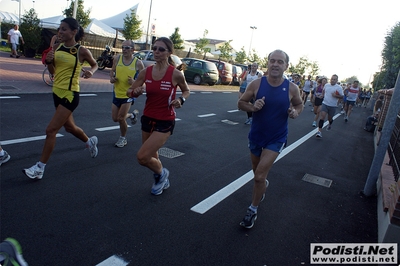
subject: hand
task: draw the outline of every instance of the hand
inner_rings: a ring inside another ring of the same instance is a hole
[[[134,89],[130,88],[129,88],[126,93],[127,96],[131,98],[138,97],[143,94],[144,90],[144,88],[145,87],[141,86]]]
[[[181,108],[182,106],[180,98],[175,98],[177,99],[172,100],[170,104],[172,106],[176,108]]]
[[[131,76],[128,76],[128,84],[131,85],[133,84],[134,80]]]
[[[82,69],[82,77],[85,79],[87,79],[93,76],[93,72],[89,70]]]
[[[262,109],[265,104],[265,97],[264,95],[261,99],[257,99],[254,104],[255,111],[258,111]]]
[[[47,54],[45,60],[45,61],[50,62],[52,62],[54,59],[54,50],[50,50]]]
[[[290,118],[294,119],[298,117],[299,115],[296,109],[292,107],[293,108],[289,108],[288,110],[288,114]]]

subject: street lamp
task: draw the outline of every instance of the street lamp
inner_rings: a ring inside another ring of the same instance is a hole
[[[252,32],[251,36],[249,49],[248,56],[250,56],[252,42],[253,34],[255,29],[257,29],[257,27],[255,26],[250,26],[251,30],[252,28]]]

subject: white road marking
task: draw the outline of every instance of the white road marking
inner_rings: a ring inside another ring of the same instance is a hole
[[[233,110],[226,111],[229,113],[232,113],[240,111],[237,109]]]
[[[237,125],[238,123],[239,122],[235,122],[225,119],[226,120],[221,120],[221,122],[232,125]]]
[[[99,132],[114,130],[120,129],[120,127],[118,126],[108,126],[110,127],[95,128],[96,131],[101,131]],[[128,125],[126,126],[130,127],[132,126]]]
[[[210,196],[191,208],[191,210],[200,214],[203,214],[215,206],[230,195],[239,189],[248,182],[253,179],[253,171],[251,170],[231,183]],[[277,158],[274,163],[278,161],[299,146],[303,143],[308,139],[315,135],[318,129],[316,128],[286,148],[281,152]],[[335,120],[341,114],[339,113],[332,118]],[[328,120],[324,124],[324,128],[328,124]]]
[[[206,91],[203,91],[199,93],[203,94],[211,94],[214,92]]]
[[[0,99],[18,99],[21,97],[17,96],[0,96]]]
[[[6,145],[20,143],[28,142],[33,141],[42,140],[46,138],[46,136],[44,135],[42,136],[32,137],[16,139],[12,140],[7,140],[1,141],[1,146]],[[60,134],[56,134],[56,137],[62,137],[65,135]]]
[[[97,94],[81,94],[78,96],[82,97],[86,97],[97,96]]]
[[[210,114],[198,115],[199,118],[210,117],[210,116],[214,116],[217,114],[211,113]]]
[[[119,257],[115,255],[112,256],[104,261],[96,265],[97,266],[124,266],[128,265],[128,262],[125,261]]]

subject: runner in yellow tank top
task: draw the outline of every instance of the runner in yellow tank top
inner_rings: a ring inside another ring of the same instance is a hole
[[[48,125],[46,129],[46,138],[40,159],[36,164],[29,168],[23,169],[23,171],[30,179],[42,179],[45,167],[55,146],[56,136],[61,127],[85,143],[90,152],[92,158],[95,158],[98,154],[97,144],[98,140],[96,136],[88,137],[83,130],[76,125],[72,114],[79,103],[79,77],[81,74],[84,79],[90,78],[97,69],[97,64],[89,50],[76,43],[82,39],[84,33],[83,29],[74,18],[66,18],[61,21],[58,33],[61,43],[54,46],[53,50],[49,51],[45,59],[50,73],[55,75],[55,80],[53,86],[53,99],[56,110],[53,117]],[[84,61],[88,62],[91,67],[90,71],[81,68]]]
[[[112,118],[114,122],[118,122],[120,126],[120,136],[118,140],[114,145],[121,148],[128,144],[126,136],[128,125],[125,119],[130,118],[132,124],[136,124],[137,120],[138,110],[134,110],[132,113],[128,113],[131,105],[134,103],[134,98],[129,98],[126,93],[133,81],[144,67],[143,62],[133,56],[134,48],[134,42],[131,40],[127,40],[122,43],[122,55],[118,55],[114,56],[112,71],[110,71],[110,83],[114,84],[112,108]]]

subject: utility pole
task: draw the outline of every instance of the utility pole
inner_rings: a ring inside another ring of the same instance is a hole
[[[73,17],[74,18],[76,19],[77,15],[78,1],[79,0],[75,0],[74,2]]]
[[[148,40],[149,35],[150,21],[151,14],[152,4],[152,0],[150,2],[150,6],[148,20],[147,30],[146,37],[146,41],[145,46],[146,44],[146,48],[147,50]],[[150,44],[149,48],[151,46]]]
[[[251,39],[250,40],[250,44],[249,48],[248,57],[250,56],[252,43],[253,35],[255,29],[257,29],[257,27],[255,26],[250,26],[250,27],[252,30]]]

